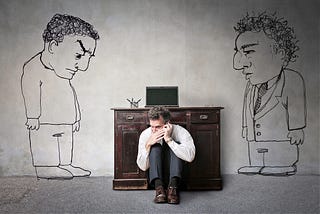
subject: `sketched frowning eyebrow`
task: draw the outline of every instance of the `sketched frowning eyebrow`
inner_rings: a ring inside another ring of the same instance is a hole
[[[86,50],[81,40],[77,40],[77,41],[80,45],[80,46],[84,53],[83,55],[86,53],[90,53],[88,54],[92,55],[92,51],[88,50]]]

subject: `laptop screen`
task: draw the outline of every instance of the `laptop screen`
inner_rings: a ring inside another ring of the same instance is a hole
[[[176,86],[150,86],[146,87],[146,107],[151,106],[161,105],[166,106],[174,106],[178,107],[178,87]]]

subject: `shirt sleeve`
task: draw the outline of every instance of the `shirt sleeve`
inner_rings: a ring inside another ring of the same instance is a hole
[[[169,142],[168,144],[172,151],[174,152],[177,157],[183,160],[188,162],[192,162],[194,159],[196,150],[195,148],[193,139],[189,132],[184,128],[178,125],[174,125],[172,136],[173,141]]]
[[[145,146],[149,137],[151,133],[151,129],[149,128],[145,130],[141,133],[141,134],[139,138],[138,153],[136,162],[138,166],[141,170],[145,171],[150,167],[149,160],[149,153],[146,149]]]

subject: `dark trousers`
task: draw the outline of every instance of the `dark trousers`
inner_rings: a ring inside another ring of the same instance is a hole
[[[162,146],[158,143],[152,146],[150,151],[149,158],[150,165],[149,172],[149,180],[152,186],[153,184],[154,179],[159,178],[166,184],[168,184],[169,179],[173,177],[176,177],[181,178],[181,176],[183,168],[184,161],[177,157],[174,153],[165,142],[164,142]]]

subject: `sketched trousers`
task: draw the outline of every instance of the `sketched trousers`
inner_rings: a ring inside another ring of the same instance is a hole
[[[37,130],[29,130],[29,135],[30,147],[32,159],[33,166],[53,166],[66,165],[71,164],[72,159],[73,147],[73,138],[72,125],[40,125],[40,128]]]
[[[168,183],[168,179],[173,177],[177,177],[181,178],[181,176],[183,168],[184,161],[177,157],[174,153],[169,147],[166,143],[161,144],[157,143],[151,147],[149,158],[150,165],[149,172],[149,178],[150,184],[154,179],[159,178],[166,183]]]
[[[298,162],[299,158],[299,145],[291,145],[289,141],[284,141],[282,142],[248,142],[249,162],[251,166],[290,166],[294,165]]]

